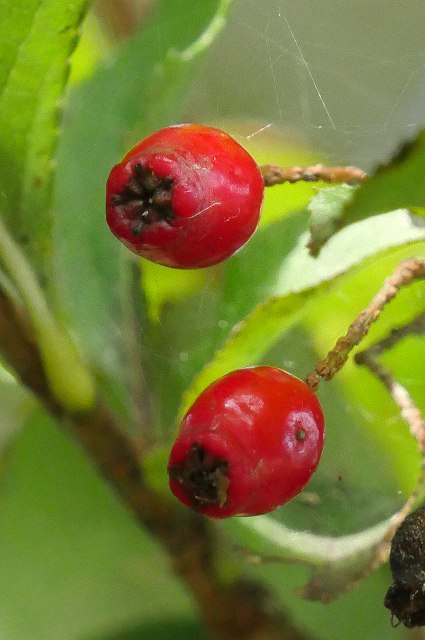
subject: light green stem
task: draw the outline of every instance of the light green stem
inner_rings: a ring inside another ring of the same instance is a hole
[[[75,346],[65,331],[61,328],[48,308],[43,292],[29,264],[17,244],[12,238],[0,217],[0,259],[19,293],[28,313],[34,332],[52,392],[65,408],[72,411],[81,411],[90,409],[94,405],[95,395],[95,386],[93,378],[83,364]]]

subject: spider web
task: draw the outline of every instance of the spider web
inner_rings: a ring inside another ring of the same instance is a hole
[[[419,1],[409,2],[408,11],[396,0],[380,3],[361,1],[355,3],[309,0],[241,0],[235,4],[231,21],[223,36],[214,48],[194,91],[192,110],[210,120],[243,115],[257,119],[265,123],[251,134],[261,136],[265,127],[274,127],[281,131],[291,131],[301,136],[313,147],[339,163],[358,164],[366,169],[384,159],[403,141],[411,137],[425,122],[425,52],[424,43],[425,5]]]

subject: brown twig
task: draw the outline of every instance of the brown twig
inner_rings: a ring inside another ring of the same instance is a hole
[[[353,166],[345,166],[327,167],[321,164],[303,167],[281,167],[271,164],[260,167],[266,187],[282,184],[286,182],[293,183],[300,181],[313,182],[321,180],[330,183],[358,183],[366,180],[367,174],[362,170]]]
[[[137,518],[159,541],[168,552],[174,569],[186,583],[198,604],[209,629],[215,637],[227,640],[304,640],[305,636],[294,629],[285,617],[271,606],[270,594],[260,585],[240,579],[230,582],[222,578],[217,568],[216,556],[217,542],[214,528],[202,517],[157,494],[144,480],[136,453],[130,441],[107,406],[100,400],[91,411],[83,413],[72,413],[63,408],[51,393],[37,346],[23,317],[5,295],[0,290],[0,351],[25,386],[33,392],[52,415],[75,436],[92,460],[102,475],[115,489],[123,501],[133,512]]]
[[[385,351],[392,347],[405,337],[409,335],[419,335],[425,333],[425,312],[419,314],[416,318],[402,326],[392,329],[388,336],[376,343],[372,345],[365,350],[356,354],[355,358],[356,364],[366,364],[363,359],[371,357],[375,358]]]
[[[412,435],[417,441],[421,454],[425,457],[425,421],[421,412],[415,404],[406,388],[393,378],[392,373],[377,360],[377,356],[385,350],[392,347],[401,339],[407,335],[414,333],[416,334],[425,332],[425,313],[421,313],[418,317],[401,328],[393,330],[390,335],[367,349],[356,354],[355,361],[357,364],[366,366],[384,385],[399,408],[401,415],[408,425]]]
[[[400,289],[417,279],[425,278],[425,260],[417,259],[410,259],[399,264],[391,276],[386,279],[381,289],[372,300],[368,307],[362,311],[350,326],[345,336],[341,337],[333,348],[327,355],[325,359],[318,362],[315,369],[307,375],[306,382],[313,390],[317,389],[321,379],[330,380],[340,370],[345,363],[351,350],[364,338],[372,324],[376,321],[385,305],[392,300]]]

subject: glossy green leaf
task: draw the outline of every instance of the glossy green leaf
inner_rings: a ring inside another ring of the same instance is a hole
[[[51,206],[51,182],[53,163],[52,158],[57,136],[60,99],[64,89],[69,70],[69,59],[77,40],[78,30],[87,5],[87,0],[78,0],[68,3],[57,0],[0,0],[0,163],[2,167],[0,178],[0,208],[14,237],[24,244],[34,265],[46,275],[45,269],[49,263],[51,254],[50,235],[52,223]]]
[[[388,164],[381,166],[360,189],[347,209],[345,220],[348,224],[368,216],[400,208],[425,207],[425,189],[422,178],[425,170],[425,130],[418,134],[414,140],[405,144],[395,155]]]
[[[201,371],[183,397],[182,405],[179,412],[180,418],[204,388],[216,379],[237,368],[247,366],[258,363],[261,358],[276,341],[281,334],[296,322],[299,314],[306,306],[310,297],[320,291],[313,288],[297,293],[271,299],[259,306],[243,321],[236,326],[223,346],[215,355],[214,360]]]
[[[310,224],[310,230],[311,236],[308,245],[311,254],[316,256],[322,246],[339,228],[339,222],[342,215],[344,206],[352,197],[354,192],[354,188],[347,184],[343,184],[322,189],[313,197],[308,206],[308,209],[311,215]]]
[[[393,247],[425,238],[425,230],[423,226],[417,226],[407,212],[393,212],[384,218],[378,216],[343,230],[328,242],[317,259],[308,254],[307,215],[302,211],[290,213],[281,220],[259,230],[243,250],[226,262],[223,272],[220,306],[218,312],[217,345],[224,340],[232,326],[239,322],[259,304],[269,297],[314,286],[329,280],[378,252]]]
[[[248,518],[236,518],[226,523],[226,530],[230,532],[242,542],[249,540],[249,547],[253,548],[257,547],[257,553],[265,552],[264,559],[273,558],[277,561],[282,560],[296,559],[303,563],[318,566],[329,564],[335,564],[335,573],[339,568],[339,563],[354,563],[357,558],[360,565],[364,560],[362,553],[367,557],[372,547],[381,540],[391,523],[391,518],[365,530],[345,536],[326,536],[314,534],[309,531],[302,531],[291,529],[271,516],[264,515]],[[257,544],[252,544],[255,538]]]
[[[182,396],[190,382],[212,357],[217,346],[217,339],[219,288],[215,279],[210,280],[208,274],[205,286],[200,290],[176,302],[167,304],[161,313],[160,322],[156,322],[150,329],[142,331],[142,340],[143,350],[150,355],[149,359],[144,361],[144,370],[154,402],[154,414],[163,434],[170,437]]]
[[[282,218],[264,227],[260,227],[245,247],[226,262],[223,266],[219,315],[219,324],[216,331],[218,340],[222,341],[232,327],[239,322],[260,303],[264,302],[267,298],[276,294],[276,286],[282,266],[297,245],[299,237],[307,230],[307,217],[304,210],[285,211]]]
[[[186,298],[207,284],[208,278],[208,274],[206,270],[197,269],[191,270],[185,270],[171,269],[162,265],[157,264],[147,260],[141,260],[140,264],[142,276],[142,285],[147,301],[149,317],[153,322],[160,322],[161,315],[161,311],[166,303],[173,303]]]
[[[409,210],[416,216],[423,218],[425,218],[425,207],[410,207]]]
[[[425,225],[418,225],[406,209],[389,213],[384,216],[376,216],[352,225],[348,228],[343,229],[329,240],[322,250],[319,257],[315,258],[309,255],[306,249],[308,235],[301,235],[294,248],[282,264],[278,274],[276,288],[280,291],[300,289],[318,284],[343,272],[359,263],[363,260],[392,247],[396,252],[398,247],[410,243],[419,242],[425,240]]]

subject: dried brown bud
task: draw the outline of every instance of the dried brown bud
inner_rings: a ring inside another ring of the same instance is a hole
[[[391,546],[390,559],[390,566],[394,582],[389,588],[385,597],[384,604],[391,611],[393,618],[395,617],[407,627],[421,626],[425,625],[425,506],[419,508],[407,517],[394,536]]]

